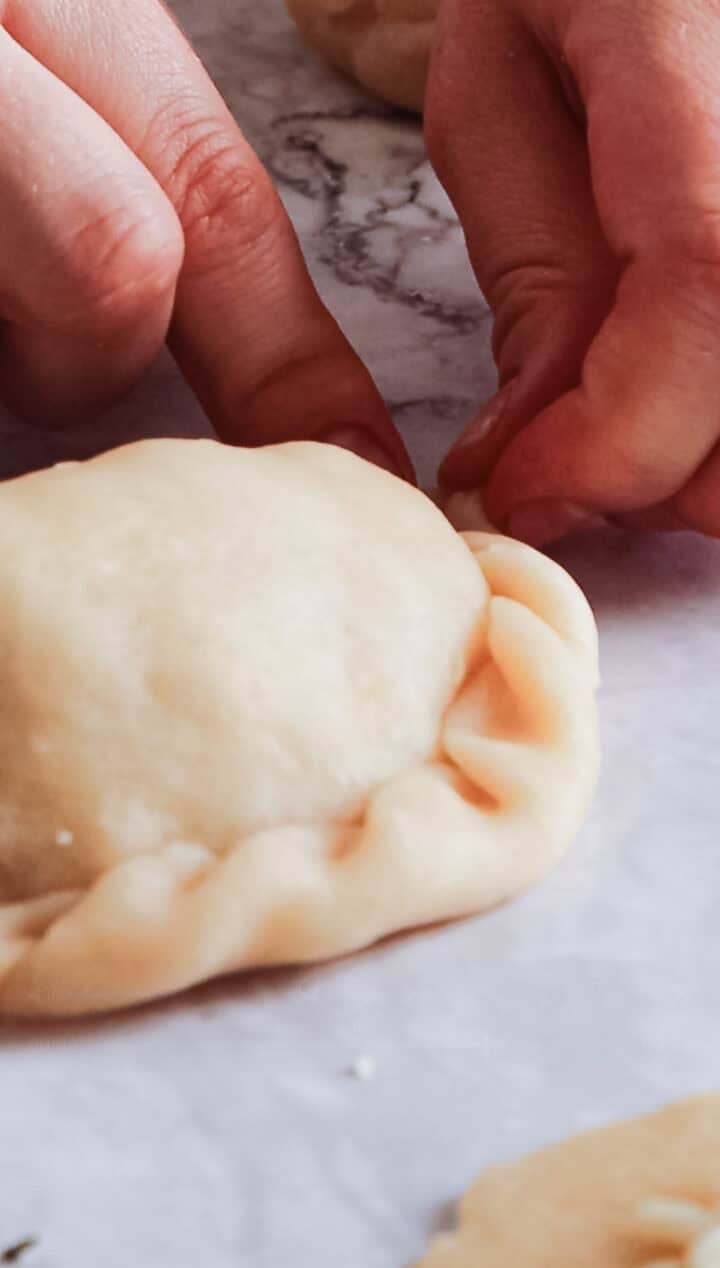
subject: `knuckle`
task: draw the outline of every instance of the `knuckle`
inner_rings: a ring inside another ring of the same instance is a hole
[[[179,227],[169,207],[140,208],[127,204],[119,208],[101,211],[86,220],[63,246],[62,281],[66,290],[74,299],[66,310],[64,321],[66,328],[74,333],[107,334],[127,327],[165,305],[176,284],[182,263],[183,245]]]
[[[262,242],[274,230],[280,211],[279,198],[269,177],[260,163],[222,120],[193,118],[190,122],[186,120],[175,121],[168,147],[173,156],[172,164],[163,181],[163,186],[179,217],[189,252],[202,251],[206,268],[215,258],[222,263],[231,241],[235,250],[249,249]]]
[[[488,267],[487,274],[483,279],[484,289],[489,298],[498,326],[506,326],[511,328],[528,314],[538,311],[542,313],[549,305],[564,301],[573,287],[562,265],[558,268],[544,262],[536,264],[528,263],[509,265],[504,261],[500,267]]]
[[[613,279],[604,270],[594,269],[586,263],[574,269],[572,261],[554,261],[547,256],[540,262],[509,265],[505,262],[502,268],[488,269],[488,275],[482,279],[483,288],[494,314],[493,345],[497,357],[509,346],[522,346],[527,352],[541,339],[546,342],[549,336],[572,344],[590,341],[610,303]]]

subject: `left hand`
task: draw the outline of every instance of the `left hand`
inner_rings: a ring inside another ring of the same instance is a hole
[[[0,0],[0,396],[19,416],[51,426],[94,414],[133,384],[166,340],[222,440],[252,446],[294,439],[320,439],[343,445],[411,480],[410,461],[372,379],[320,299],[277,191],[162,0]]]

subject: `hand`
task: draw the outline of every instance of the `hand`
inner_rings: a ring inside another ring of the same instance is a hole
[[[146,367],[166,339],[222,438],[250,445],[295,438],[330,438],[410,477],[408,457],[372,381],[315,292],[287,216],[268,177],[161,0],[0,0],[0,368],[0,392],[15,411],[41,421],[74,419],[119,395]]]
[[[484,485],[486,510],[496,525],[535,544],[545,544],[597,514],[646,527],[688,527],[720,537],[720,78],[720,2],[713,0],[444,0],[426,110],[429,151],[462,220],[474,269],[493,311],[500,391],[452,449],[441,475],[450,488]]]

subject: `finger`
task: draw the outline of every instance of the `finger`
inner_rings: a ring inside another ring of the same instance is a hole
[[[101,404],[126,387],[153,357],[166,336],[182,254],[182,237],[175,212],[145,168],[94,112],[0,29],[0,261],[0,389],[13,409],[48,421],[74,417],[81,407]]]
[[[694,531],[711,537],[720,537],[720,447],[716,446],[704,463],[678,494],[669,500],[646,509],[613,517],[613,522],[623,527],[643,532],[666,532]]]
[[[426,126],[431,157],[460,217],[474,270],[495,316],[494,347],[503,391],[473,423],[441,468],[443,480],[455,488],[482,483],[507,441],[554,397],[579,381],[586,348],[610,305],[617,269],[600,232],[592,198],[583,137],[558,79],[533,34],[507,7],[484,0],[445,0],[426,102]]]
[[[713,72],[720,52],[720,19],[708,8],[686,27],[681,49],[671,36],[683,14],[672,5],[663,6],[662,19],[647,6],[610,5],[600,41],[591,7],[581,6],[583,20],[566,26],[563,49],[574,68],[586,107],[595,196],[604,231],[617,257],[627,262],[613,308],[589,350],[580,387],[565,394],[522,431],[504,453],[492,475],[485,499],[491,516],[512,533],[535,507],[561,499],[591,511],[615,514],[645,509],[673,498],[708,457],[718,438],[720,278],[720,154],[716,143],[720,122],[720,97]]]
[[[720,445],[716,445],[705,461],[693,476],[673,498],[668,509],[683,526],[713,537],[720,537]]]
[[[687,531],[691,526],[683,522],[675,511],[672,511],[672,501],[639,511],[631,512],[613,517],[611,522],[617,526],[641,532],[670,532]]]
[[[413,469],[371,378],[318,297],[310,279],[295,234],[268,177],[167,10],[153,0],[36,0],[32,5],[15,5],[10,12],[10,30],[41,60],[91,104],[123,138],[154,175],[176,209],[184,232],[185,260],[178,287],[170,345],[223,438],[253,444],[296,437],[329,437],[339,430],[340,440],[410,477]]]

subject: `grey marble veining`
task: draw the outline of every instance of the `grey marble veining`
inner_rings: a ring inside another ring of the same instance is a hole
[[[39,1239],[24,1261],[30,1268],[284,1268],[402,1268],[420,1253],[431,1230],[451,1218],[453,1200],[481,1167],[572,1132],[718,1082],[719,936],[720,545],[683,536],[665,541],[615,535],[565,546],[560,556],[585,587],[597,612],[602,638],[604,773],[593,815],[574,850],[550,880],[513,905],[477,920],[392,941],[348,961],[301,972],[259,975],[210,986],[181,999],[112,1020],[66,1026],[0,1028],[0,1250],[28,1236]],[[300,45],[277,0],[178,0],[175,7],[251,140],[277,179],[323,295],[372,368],[429,481],[438,455],[492,385],[487,316],[472,283],[458,228],[425,163],[419,126],[368,101]],[[6,475],[143,434],[198,434],[207,424],[166,357],[97,430],[62,436],[0,424],[0,470]],[[361,1083],[347,1071],[364,1052],[376,1059],[375,1078]]]

